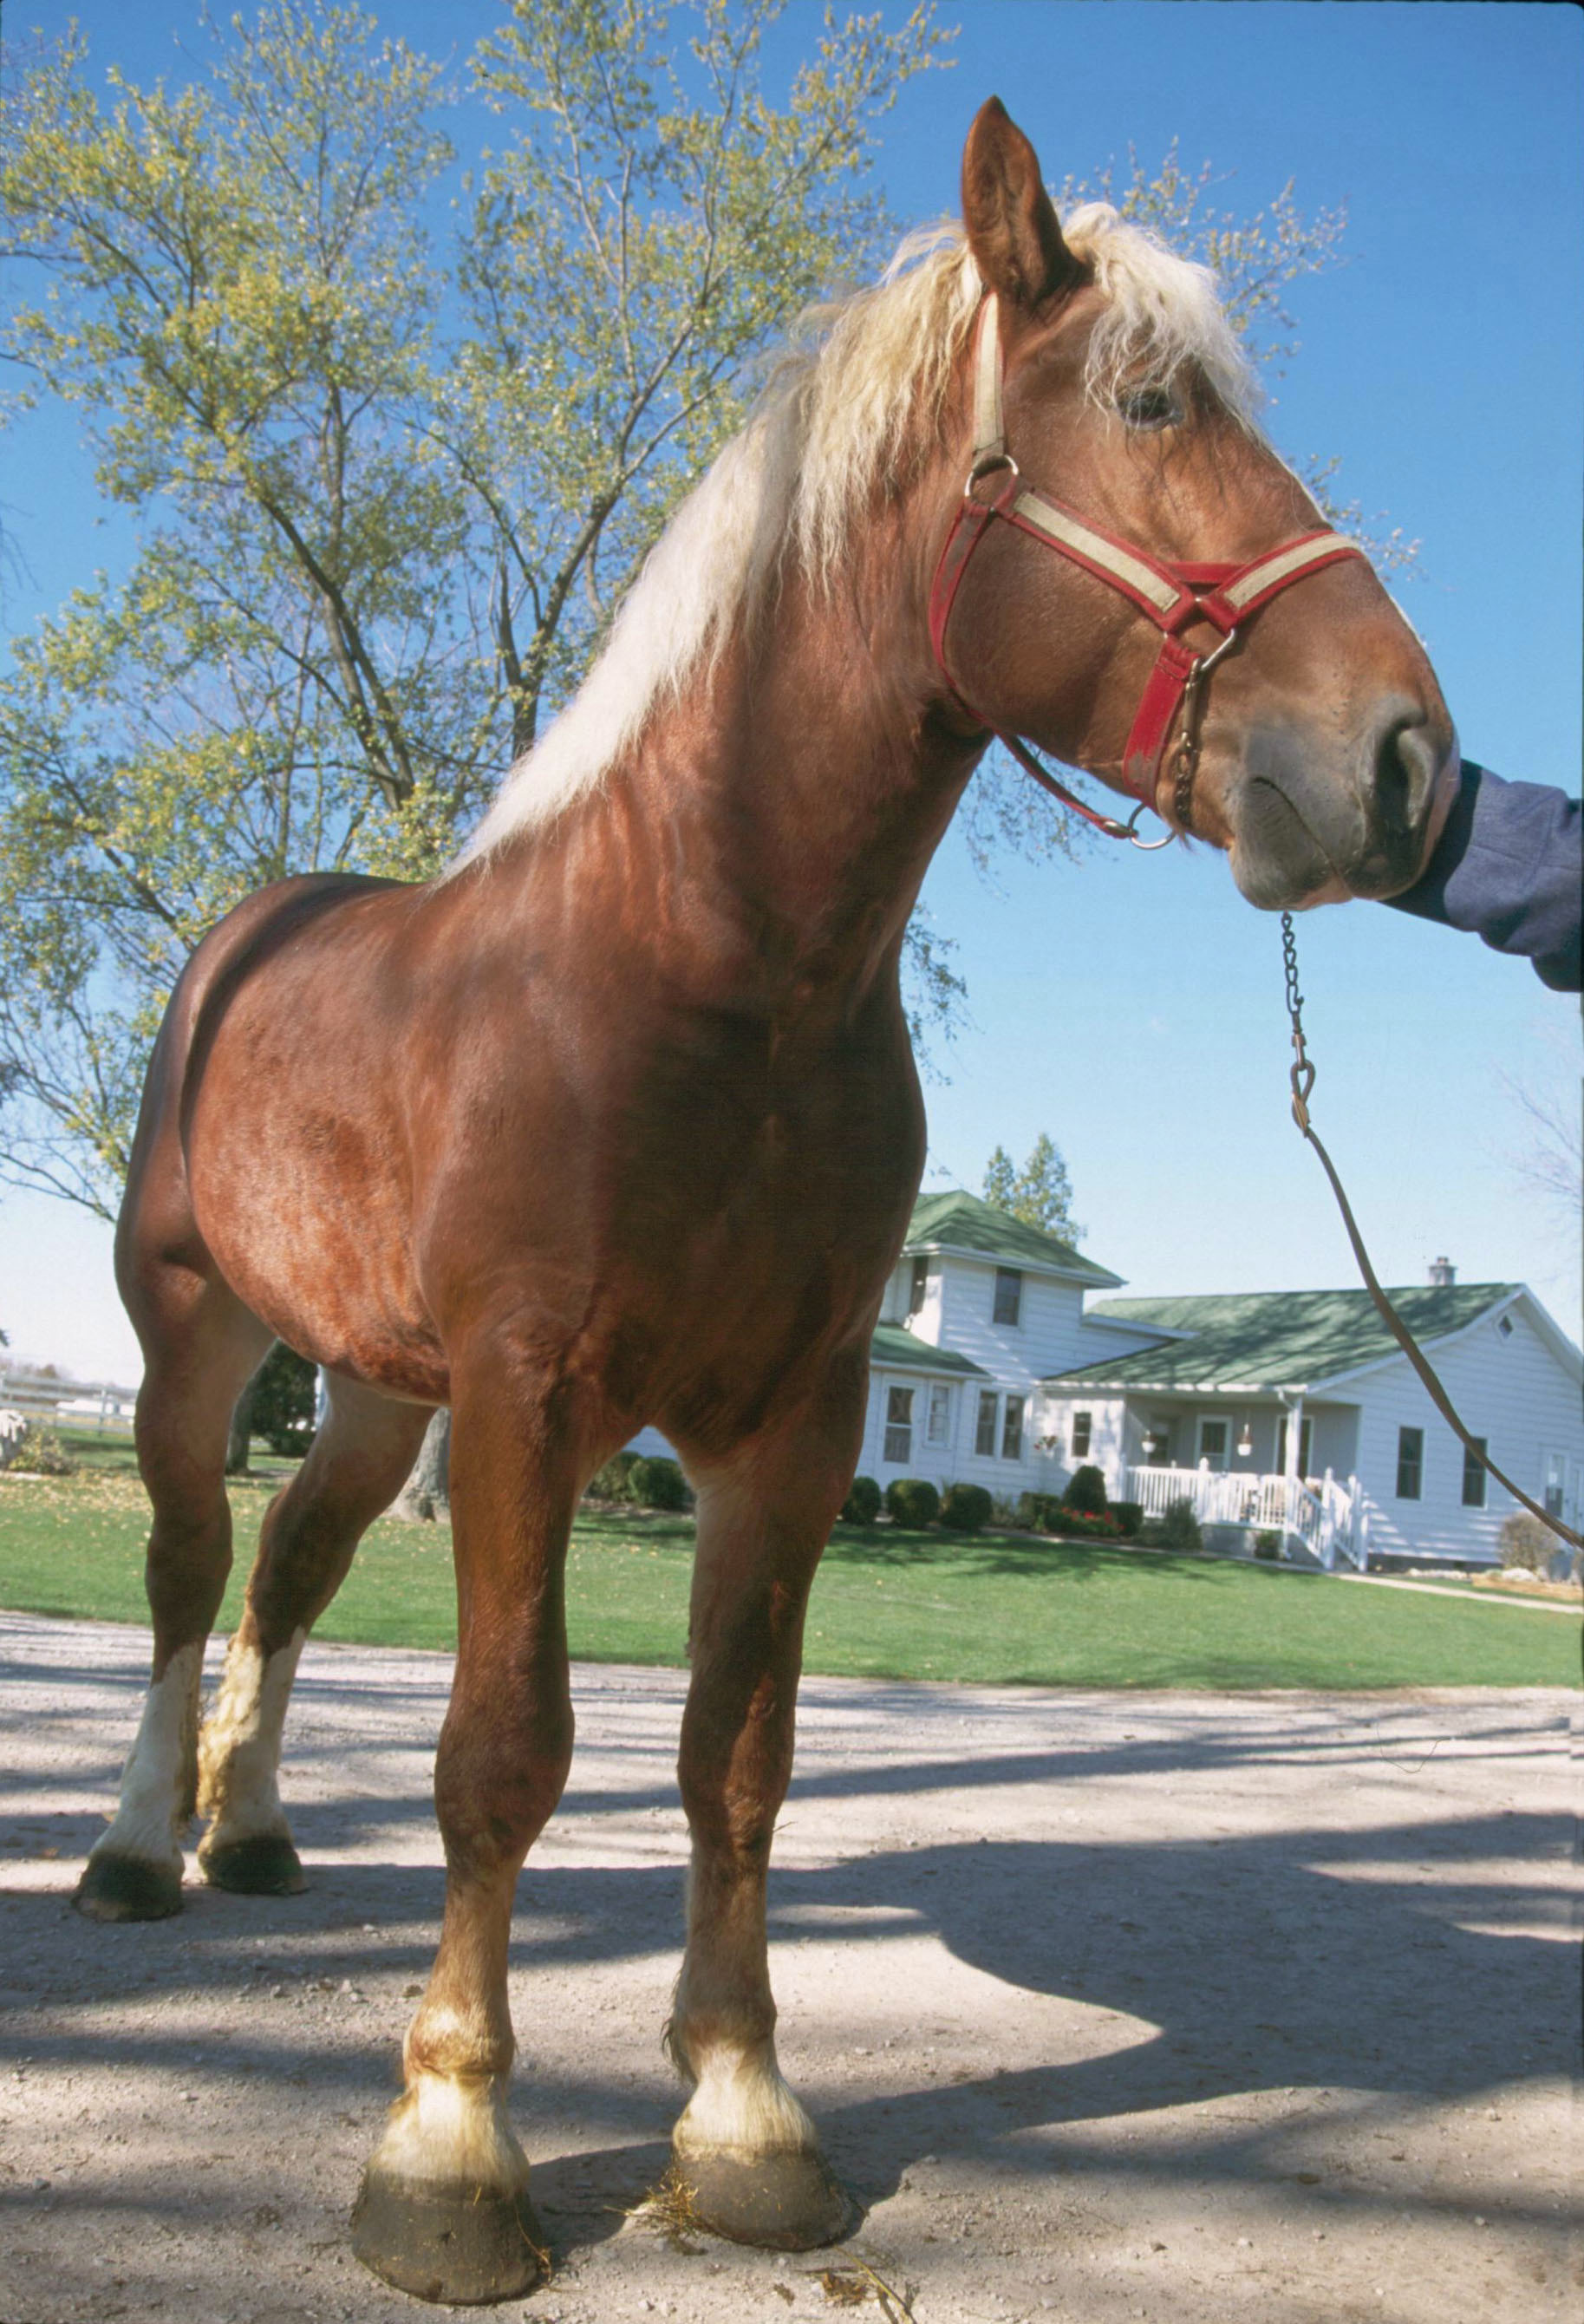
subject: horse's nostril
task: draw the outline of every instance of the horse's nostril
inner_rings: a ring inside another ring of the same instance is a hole
[[[1392,711],[1382,722],[1374,754],[1374,795],[1379,826],[1384,834],[1396,835],[1407,834],[1419,827],[1433,793],[1441,756],[1427,720],[1418,712]]]

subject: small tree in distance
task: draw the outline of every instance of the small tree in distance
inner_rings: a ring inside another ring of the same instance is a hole
[[[1025,1223],[1076,1246],[1086,1231],[1072,1217],[1073,1189],[1064,1157],[1048,1133],[1041,1131],[1022,1168],[1017,1169],[1004,1148],[998,1144],[987,1166],[981,1192],[985,1202]]]

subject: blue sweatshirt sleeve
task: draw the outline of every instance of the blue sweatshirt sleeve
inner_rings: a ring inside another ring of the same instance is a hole
[[[1430,863],[1415,886],[1388,900],[1394,908],[1479,936],[1487,945],[1506,954],[1529,957],[1544,984],[1561,992],[1580,991],[1580,922],[1584,899],[1584,808],[1557,789],[1504,779],[1465,760],[1460,789]]]

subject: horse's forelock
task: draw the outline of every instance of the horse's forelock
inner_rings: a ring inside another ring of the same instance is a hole
[[[1122,378],[1137,385],[1169,386],[1184,366],[1197,365],[1225,404],[1241,419],[1250,419],[1258,399],[1255,374],[1224,309],[1211,269],[1174,254],[1146,229],[1124,218],[1107,202],[1091,202],[1075,208],[1063,221],[1064,235],[1075,256],[1090,268],[1105,304],[1090,340],[1085,386],[1092,400],[1109,405]]]

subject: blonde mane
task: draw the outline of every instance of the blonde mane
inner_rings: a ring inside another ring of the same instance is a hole
[[[818,581],[839,565],[852,524],[879,486],[905,483],[930,444],[955,361],[979,303],[981,284],[961,226],[953,222],[907,236],[879,284],[810,313],[774,370],[744,429],[725,446],[656,544],[580,689],[534,748],[513,766],[459,862],[471,862],[520,832],[545,825],[600,782],[655,712],[721,651],[737,617],[760,603],[788,553]],[[1179,257],[1105,203],[1084,204],[1063,220],[1063,233],[1075,257],[1090,267],[1107,307],[1091,338],[1086,386],[1091,400],[1108,405],[1119,379],[1165,386],[1186,364],[1196,364],[1226,404],[1247,420],[1256,401],[1252,376],[1206,269]]]

